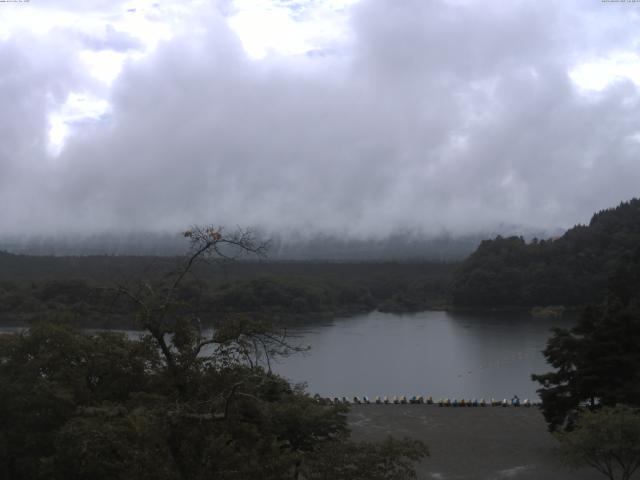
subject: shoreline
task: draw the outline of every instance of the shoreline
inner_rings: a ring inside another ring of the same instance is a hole
[[[532,318],[555,318],[560,319],[566,316],[573,316],[580,312],[584,307],[580,306],[563,307],[563,314],[556,316],[545,316],[532,313],[534,309],[547,307],[516,307],[508,306],[486,307],[471,307],[455,306],[448,304],[431,304],[418,309],[379,309],[365,310],[349,309],[303,313],[277,312],[270,312],[266,315],[260,311],[234,312],[226,314],[217,314],[205,316],[203,320],[204,325],[211,326],[217,319],[229,314],[237,314],[257,317],[272,321],[277,325],[292,326],[303,325],[304,323],[348,318],[377,312],[396,315],[412,315],[424,312],[445,312],[455,314],[477,314],[481,316],[496,314],[526,314]],[[66,315],[75,320],[81,318],[85,319],[86,325],[78,325],[82,328],[128,329],[136,329],[136,322],[129,319],[135,317],[134,313],[107,313],[96,311],[81,313],[70,310],[60,310],[59,314]],[[17,312],[0,312],[0,326],[5,328],[12,327],[27,327],[34,323],[51,317],[52,313],[48,311],[38,311],[28,312],[21,311]]]

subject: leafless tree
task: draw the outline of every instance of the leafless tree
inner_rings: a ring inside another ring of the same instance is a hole
[[[226,262],[248,255],[262,257],[266,255],[267,243],[257,239],[253,231],[239,227],[228,234],[223,227],[205,226],[195,226],[182,233],[189,242],[189,250],[176,269],[168,273],[158,281],[147,280],[138,282],[134,285],[117,285],[116,291],[131,300],[135,306],[138,325],[152,336],[161,351],[169,371],[176,373],[194,362],[204,347],[214,342],[213,338],[205,338],[199,317],[185,319],[175,315],[175,308],[178,303],[178,289],[197,264],[209,262]]]
[[[179,289],[188,276],[194,275],[194,268],[201,263],[227,264],[244,256],[265,257],[268,243],[258,239],[253,231],[237,227],[233,232],[226,232],[223,227],[205,226],[193,226],[182,234],[189,242],[188,252],[177,267],[157,281],[140,281],[133,285],[117,285],[116,291],[131,300],[135,306],[138,325],[149,333],[160,350],[167,368],[179,385],[185,380],[184,372],[193,367],[197,361],[205,359],[215,362],[220,366],[225,363],[244,363],[252,369],[263,363],[269,374],[271,373],[272,357],[306,349],[289,343],[286,329],[275,329],[271,324],[241,316],[227,317],[212,330],[204,331],[199,316],[186,317],[176,312],[179,301]]]

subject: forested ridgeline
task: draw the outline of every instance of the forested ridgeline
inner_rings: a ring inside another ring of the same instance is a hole
[[[178,294],[183,311],[207,321],[224,315],[241,313],[269,319],[312,315],[323,316],[359,313],[375,310],[403,312],[443,306],[449,302],[448,291],[455,265],[440,263],[335,263],[250,261],[222,264],[198,265],[180,287]],[[30,323],[31,319],[62,312],[74,314],[81,326],[107,327],[126,326],[133,322],[130,300],[116,293],[117,287],[130,285],[143,279],[160,278],[179,263],[179,258],[98,256],[78,257],[41,257],[0,254],[0,318],[6,323]]]
[[[612,284],[629,291],[640,288],[640,199],[633,199],[614,208],[595,213],[588,226],[578,225],[570,229],[561,238],[527,242],[521,237],[498,238],[483,241],[475,252],[460,266],[452,286],[452,297],[454,305],[479,307],[555,305],[579,306],[601,301]]]

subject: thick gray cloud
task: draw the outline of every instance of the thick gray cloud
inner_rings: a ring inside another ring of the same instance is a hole
[[[107,24],[102,31],[87,33],[85,32],[79,35],[79,39],[86,48],[93,50],[110,50],[117,51],[138,50],[143,48],[141,42],[128,33],[119,31],[112,25]]]
[[[37,38],[26,34],[0,42],[0,140],[0,231],[13,232],[39,230],[41,221],[62,205],[51,205],[41,188],[48,183],[65,181],[56,177],[55,169],[47,155],[48,112],[64,103],[69,92],[91,83],[76,59],[66,54],[73,45],[68,36],[55,32],[46,39]],[[54,228],[52,224],[46,228]]]
[[[160,45],[153,55],[127,65],[111,90],[109,121],[87,126],[71,138],[58,158],[47,158],[44,139],[48,102],[74,90],[83,79],[72,55],[65,55],[60,45],[40,46],[11,39],[0,45],[0,62],[11,67],[0,72],[0,118],[12,127],[0,133],[0,229],[10,233],[46,231],[170,230],[201,222],[256,225],[270,230],[380,237],[405,229],[428,234],[485,231],[504,223],[549,229],[587,220],[592,212],[638,194],[640,183],[639,98],[637,85],[622,79],[601,92],[584,95],[567,75],[575,64],[624,49],[637,51],[640,7],[634,4],[609,4],[598,2],[470,2],[366,0],[351,8],[351,41],[337,44],[322,55],[291,57],[272,56],[256,62],[247,58],[237,37],[218,13],[203,14],[192,30]]]

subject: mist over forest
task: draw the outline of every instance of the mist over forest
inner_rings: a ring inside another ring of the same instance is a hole
[[[258,236],[269,243],[265,260],[320,261],[357,261],[424,260],[450,262],[464,260],[485,238],[494,238],[497,234],[480,234],[455,237],[444,235],[433,237],[425,237],[411,232],[397,233],[387,238],[367,239],[321,236],[311,237],[299,234],[295,234],[285,237],[257,232]],[[109,234],[80,236],[0,236],[0,250],[15,254],[67,256],[82,255],[129,255],[172,256],[184,254],[187,244],[182,234],[132,233],[130,234]],[[548,238],[554,236],[548,232],[530,232],[524,238]],[[503,236],[511,236],[506,228],[500,231]],[[520,235],[523,233],[513,229],[512,234]]]

